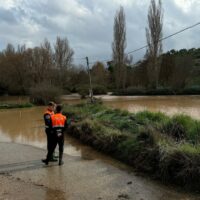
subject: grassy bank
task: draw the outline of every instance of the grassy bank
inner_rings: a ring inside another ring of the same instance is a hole
[[[117,109],[109,109],[102,105],[92,105],[82,104],[84,105],[70,106],[65,106],[65,114],[71,118],[75,118],[75,122],[69,128],[68,133],[98,150],[106,153],[133,166],[135,170],[149,175],[166,183],[172,183],[193,191],[200,191],[199,185],[200,183],[200,149],[199,145],[200,141],[200,122],[184,115],[177,115],[171,118],[161,113],[153,113],[145,111],[137,113],[130,113],[126,111],[122,111]]]
[[[199,95],[200,93],[200,87],[198,86],[193,86],[191,87],[187,87],[182,89],[166,88],[160,87],[162,88],[153,89],[143,88],[131,87],[124,89],[126,90],[121,90],[115,91],[114,90],[113,95],[125,96],[130,95],[144,96],[153,95]]]
[[[33,106],[33,104],[29,103],[23,103],[19,104],[15,103],[0,103],[0,109],[5,109],[20,108],[28,108]]]

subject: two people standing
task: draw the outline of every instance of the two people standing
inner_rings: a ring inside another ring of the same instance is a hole
[[[58,143],[59,149],[59,165],[61,165],[63,164],[63,160],[64,140],[64,131],[67,126],[67,120],[65,116],[61,114],[62,110],[62,106],[60,105],[54,106],[56,105],[52,102],[51,101],[48,105],[48,110],[44,116],[45,124],[46,129],[45,129],[47,136],[47,149],[48,151],[46,159],[43,159],[42,162],[44,162],[47,166],[50,161],[54,161],[51,159],[53,158],[53,154]],[[53,110],[55,107],[55,115],[53,111]]]

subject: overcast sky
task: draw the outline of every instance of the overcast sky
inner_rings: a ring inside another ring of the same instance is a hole
[[[82,63],[86,61],[77,59],[88,56],[91,61],[110,59],[112,55],[111,45],[113,38],[113,24],[116,11],[121,4],[124,8],[126,16],[127,38],[127,52],[138,48],[146,44],[145,29],[147,25],[147,14],[150,0],[0,0],[0,50],[4,49],[8,43],[16,44],[26,44],[27,47],[33,47],[39,45],[46,38],[54,43],[57,36],[67,37],[71,46],[75,52],[74,58],[76,63]],[[200,21],[200,0],[163,0],[164,21],[163,26],[163,36],[166,36],[177,31]],[[163,42],[164,51],[171,49],[189,48],[196,47],[200,47],[200,25],[194,28],[178,35]],[[136,60],[144,55],[144,50],[133,54],[133,58]]]

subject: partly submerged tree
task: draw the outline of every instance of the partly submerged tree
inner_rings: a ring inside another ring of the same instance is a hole
[[[126,75],[125,56],[125,51],[124,53],[126,46],[126,28],[125,15],[124,10],[122,6],[120,6],[120,8],[116,13],[114,20],[114,27],[113,32],[114,30],[113,36],[114,34],[114,40],[112,44],[113,58],[114,70],[116,86],[117,89],[125,88],[126,82]]]
[[[150,87],[156,88],[158,87],[158,83],[160,70],[160,59],[159,59],[162,52],[162,43],[161,41],[162,35],[163,19],[162,4],[161,0],[158,0],[158,3],[155,2],[155,0],[151,0],[148,13],[148,28],[147,26],[146,30],[147,46],[148,44],[147,51],[147,58],[149,62],[148,65],[148,76]]]

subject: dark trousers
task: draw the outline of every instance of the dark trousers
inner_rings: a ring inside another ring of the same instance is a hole
[[[45,129],[46,134],[47,138],[47,149],[49,152],[50,148],[52,141],[52,133],[50,129]]]
[[[58,137],[56,133],[54,133],[53,132],[52,136],[51,140],[52,139],[50,144],[51,144],[48,150],[47,159],[49,161],[53,155],[53,151],[54,152],[57,145],[58,143],[59,147],[59,157],[62,157],[64,148],[64,136],[63,132],[62,135]]]

